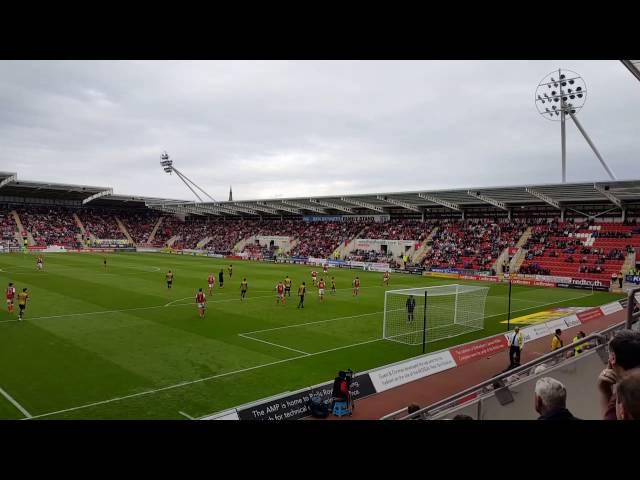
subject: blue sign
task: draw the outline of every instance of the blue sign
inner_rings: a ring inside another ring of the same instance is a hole
[[[305,216],[304,215],[303,220],[307,222],[315,222],[332,221],[330,222],[337,221],[342,221],[342,216]]]
[[[625,277],[625,281],[636,284],[640,284],[640,275],[628,275]]]

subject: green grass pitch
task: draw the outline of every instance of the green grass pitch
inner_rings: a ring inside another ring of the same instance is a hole
[[[19,291],[27,286],[30,298],[23,323],[3,308],[0,318],[0,419],[185,419],[185,415],[198,417],[276,394],[331,380],[339,369],[366,370],[421,354],[421,347],[381,340],[384,297],[382,274],[343,269],[329,269],[337,281],[338,295],[328,295],[322,304],[314,288],[309,287],[304,310],[297,310],[296,290],[301,280],[310,285],[312,267],[305,266],[234,261],[233,278],[228,278],[227,260],[163,254],[107,254],[108,270],[103,269],[103,254],[45,254],[45,272],[35,272],[35,255],[25,254],[0,254],[0,281],[4,289],[11,280]],[[598,306],[621,296],[588,291],[513,286],[512,299],[514,318],[553,306]],[[486,307],[485,330],[428,345],[429,352],[506,330],[507,285],[491,285]],[[216,273],[223,267],[226,273],[223,290],[217,284],[204,319],[199,319],[194,301],[198,287],[205,289],[208,272]],[[390,289],[440,285],[455,281],[392,273]],[[293,280],[292,296],[285,305],[276,305],[274,287],[288,273]],[[239,283],[244,276],[249,282],[248,301],[239,302]],[[360,296],[354,299],[349,285],[356,274],[362,281]],[[167,290],[164,273],[170,268],[175,274],[173,289]]]

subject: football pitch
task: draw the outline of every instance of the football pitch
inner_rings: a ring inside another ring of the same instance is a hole
[[[310,274],[314,269],[323,277],[320,267],[229,260],[166,254],[45,254],[44,273],[36,270],[34,254],[0,254],[0,281],[4,288],[12,281],[18,292],[27,286],[30,297],[23,322],[16,321],[18,308],[10,315],[4,305],[0,317],[0,419],[177,419],[196,418],[266,397],[331,380],[339,370],[363,371],[421,354],[422,348],[382,340],[384,290],[381,273],[332,268],[327,277],[336,277],[337,293],[331,296],[329,280],[324,302],[320,302]],[[461,283],[491,286],[486,304],[484,330],[428,344],[429,352],[505,331],[508,286],[397,274],[391,274],[390,289]],[[512,319],[554,307],[571,307],[600,305],[618,299],[620,295],[582,290],[512,286]],[[215,291],[208,299],[205,319],[199,319],[194,298],[199,287],[205,290],[208,273],[216,274]],[[285,305],[276,305],[275,284],[288,274],[293,281],[291,296]],[[308,288],[304,309],[297,309],[297,286],[304,280]],[[240,281],[246,276],[249,286],[247,301],[240,302]],[[351,282],[357,274],[363,283],[358,297],[352,297]],[[170,268],[174,273],[173,289],[167,289],[165,275]],[[224,268],[224,289],[218,286],[217,273]],[[233,275],[231,279],[226,268],[233,263]]]

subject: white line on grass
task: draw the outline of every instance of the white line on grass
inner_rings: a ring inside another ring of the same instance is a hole
[[[195,418],[189,415],[184,412],[180,411],[177,412],[182,415],[191,420],[195,420]]]
[[[33,416],[29,417],[35,419],[78,410],[106,404],[156,393],[211,380],[254,370],[299,359],[306,358],[343,349],[349,348],[375,342],[383,341],[379,338],[344,346],[334,348],[326,350],[279,360],[255,366],[237,370],[189,381],[185,381],[180,383],[156,389],[123,396],[70,408]]]
[[[323,323],[340,320],[347,319],[356,318],[385,313],[382,311],[369,313],[350,316],[339,317],[328,319],[316,321],[302,323],[283,326],[266,329],[259,330],[247,332],[243,332],[238,335],[248,335],[252,334],[278,330],[298,327]]]
[[[3,389],[0,386],[0,394],[1,394],[11,403],[24,415],[28,418],[32,418],[32,415],[19,403],[12,397]]]
[[[83,409],[115,402],[132,398],[135,398],[190,385],[259,369],[274,365],[285,363],[300,359],[307,358],[339,350],[376,342],[383,341],[383,338],[378,338],[357,343],[293,357],[274,361],[263,364],[214,375],[190,381],[186,381],[176,384],[124,396],[78,406],[56,411],[28,417],[31,418],[40,418]],[[593,291],[590,294],[540,305],[537,306],[546,306],[589,296],[593,296]],[[530,310],[535,307],[512,311],[512,313],[522,311]],[[484,318],[490,318],[504,314],[507,312],[490,316]],[[302,324],[292,325],[295,326],[301,326]],[[312,323],[320,323],[318,322],[309,322]]]
[[[237,334],[241,337],[251,340],[267,344],[281,348],[307,355],[309,355],[309,353],[282,345],[255,338],[249,336],[244,334]]]

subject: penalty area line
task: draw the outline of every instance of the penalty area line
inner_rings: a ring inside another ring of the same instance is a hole
[[[263,343],[274,346],[276,347],[285,349],[306,355],[309,355],[309,353],[282,345],[270,342],[260,339],[254,338],[244,334],[240,333],[239,332],[238,336],[247,339]]]
[[[26,417],[29,418],[33,418],[33,416],[18,402],[2,388],[0,386],[0,394],[1,394],[12,404]]]
[[[207,381],[243,373],[275,365],[315,356],[343,349],[350,348],[370,343],[383,341],[382,337],[374,339],[312,353],[304,355],[300,355],[267,363],[223,373],[190,381],[186,381],[160,388],[136,393],[128,395],[82,405],[52,412],[31,416],[22,420],[36,419],[69,412],[107,404],[115,402],[149,395]]]

